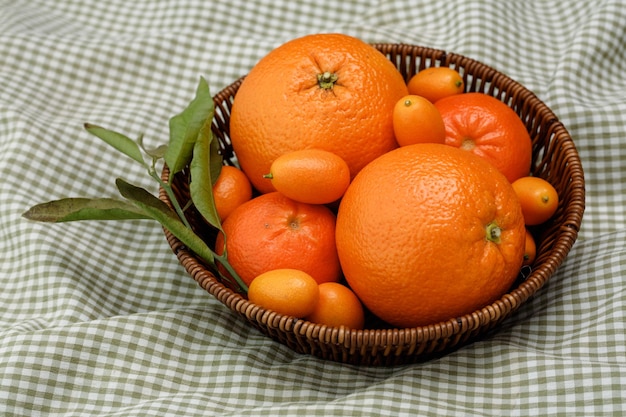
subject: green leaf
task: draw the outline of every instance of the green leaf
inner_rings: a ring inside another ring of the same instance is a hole
[[[116,178],[116,184],[122,196],[126,198],[169,231],[185,245],[195,253],[213,266],[215,266],[214,254],[204,241],[190,229],[186,227],[174,211],[165,203],[144,189],[131,184],[120,178]]]
[[[201,77],[199,84],[197,88],[195,97],[181,113],[171,118],[169,123],[170,131],[170,139],[169,144],[164,156],[165,161],[171,173],[170,178],[175,174],[185,168],[191,161],[195,142],[201,130],[208,120],[212,121],[214,109],[214,104],[206,80]]]
[[[199,212],[205,219],[210,224],[221,230],[221,222],[214,202],[212,186],[213,182],[212,175],[215,175],[211,169],[211,160],[217,159],[221,168],[221,158],[218,154],[216,158],[211,153],[211,145],[215,140],[211,131],[210,121],[208,121],[203,128],[200,133],[194,147],[192,160],[190,164],[190,173],[191,177],[190,186],[190,193],[192,201]]]
[[[91,199],[87,198],[65,198],[44,203],[33,206],[22,215],[27,219],[44,222],[63,222],[85,220],[115,220],[138,219],[151,219],[135,206],[125,201],[116,199],[102,198]]]
[[[101,139],[108,144],[134,160],[145,166],[145,162],[139,146],[135,141],[120,133],[94,125],[87,123],[84,126],[88,132]]]
[[[154,159],[158,159],[163,158],[165,153],[167,149],[167,145],[160,145],[155,148],[146,148],[143,142],[143,135],[140,135],[137,140],[137,142],[139,146],[143,151],[144,152],[152,158]]]
[[[209,169],[210,173],[211,185],[214,185],[220,175],[223,164],[223,158],[219,150],[219,145],[218,141],[213,134],[209,128],[210,138]]]

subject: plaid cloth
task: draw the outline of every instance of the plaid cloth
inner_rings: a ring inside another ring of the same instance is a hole
[[[154,1],[0,0],[0,411],[2,416],[364,416],[420,415],[425,416],[566,416],[626,415],[626,77],[626,6],[622,0],[587,1],[405,0],[306,1],[278,0]],[[167,120],[190,102],[200,75],[206,77],[214,93],[248,71],[268,51],[289,39],[315,32],[343,32],[370,42],[405,42],[459,52],[492,66],[528,86],[559,115],[574,139],[585,169],[588,201],[581,234],[566,261],[546,286],[492,337],[427,363],[386,368],[353,367],[298,354],[259,334],[200,288],[177,263],[157,223],[144,221],[43,224],[22,219],[21,213],[36,203],[69,196],[118,196],[113,180],[117,176],[157,191],[141,167],[83,131],[83,122],[99,124],[133,136],[143,133],[149,147],[167,141]]]

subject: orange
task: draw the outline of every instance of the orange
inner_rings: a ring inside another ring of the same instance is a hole
[[[549,182],[539,177],[526,176],[518,179],[512,184],[520,202],[526,225],[538,225],[545,222],[553,216],[557,209],[559,200],[557,191]]]
[[[301,270],[311,275],[319,283],[330,281],[337,281],[340,277],[340,267],[336,250],[335,237],[336,216],[325,206],[296,202],[277,192],[273,192],[259,196],[241,205],[230,214],[222,225],[223,233],[218,234],[216,242],[216,253],[223,254],[225,233],[228,262],[248,286],[255,277],[270,270],[287,268]]]
[[[301,318],[310,314],[314,311],[318,301],[319,295],[318,283],[308,274],[302,271],[291,269],[279,269],[266,272],[255,278],[250,285],[248,291],[248,297],[249,301],[260,306],[274,311],[278,313]]]
[[[347,282],[363,303],[378,317],[394,326],[409,327],[431,324],[472,312],[489,304],[504,294],[516,279],[523,260],[525,228],[519,203],[510,182],[490,164],[473,154],[450,146],[438,144],[417,144],[396,149],[372,162],[357,175],[342,198],[337,215],[336,238],[340,261]]]
[[[378,156],[396,147],[392,124],[392,111],[396,101],[408,93],[404,79],[395,66],[380,52],[370,45],[356,38],[341,34],[312,34],[288,41],[270,52],[255,65],[243,81],[234,98],[230,121],[230,133],[233,148],[243,169],[255,187],[262,193],[274,190],[271,183],[262,178],[270,171],[271,163],[279,156],[290,151],[311,148],[323,149],[338,155],[348,163],[352,177],[363,167]]]
[[[466,93],[447,97],[437,101],[435,105],[439,110],[446,126],[446,144],[467,150],[486,159],[502,172],[510,182],[529,174],[531,161],[531,139],[523,123],[516,113],[508,106],[494,97],[481,93]]]
[[[330,152],[319,149],[305,149],[286,153],[275,159],[270,168],[270,173],[263,177],[270,179],[275,189],[290,198],[301,202],[313,204],[325,204],[333,202],[342,197],[350,182],[350,172],[347,163],[340,157]]]
[[[429,101],[423,97],[415,95],[408,95],[398,100],[393,110],[393,127],[396,140],[400,146],[404,146],[419,143],[445,143],[446,132],[443,120],[437,108]]]
[[[408,88],[409,94],[419,95],[426,98],[433,103],[444,97],[463,93],[464,89],[464,81],[460,74],[454,69],[447,67],[430,67],[420,71],[411,78],[408,83]]]
[[[251,199],[252,195],[252,187],[246,175],[240,170],[233,166],[223,166],[217,179],[213,187],[213,196],[218,215],[223,222],[231,212],[237,207],[243,203]]]
[[[338,327],[342,326],[352,329],[362,329],[364,326],[364,311],[361,302],[351,289],[341,284],[334,282],[327,282],[319,285],[319,298],[314,310],[304,318],[314,323],[326,325],[332,327]]]
[[[530,231],[527,228],[525,236],[525,248],[523,258],[523,265],[532,265],[536,257],[536,243]]]

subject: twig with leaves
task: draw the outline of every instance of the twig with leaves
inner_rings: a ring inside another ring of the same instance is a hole
[[[183,111],[169,120],[170,142],[153,149],[145,149],[142,134],[136,141],[118,132],[87,123],[85,129],[117,150],[142,165],[150,175],[168,195],[172,208],[145,189],[129,183],[121,178],[115,180],[118,191],[126,199],[104,198],[66,198],[35,205],[23,214],[24,218],[45,222],[62,222],[88,220],[114,220],[147,219],[156,220],[192,251],[217,270],[217,262],[225,268],[229,276],[221,275],[224,280],[234,279],[241,292],[247,292],[247,286],[228,262],[226,250],[220,256],[213,250],[194,232],[185,216],[185,207],[181,207],[171,186],[174,175],[188,167],[190,175],[190,193],[191,201],[198,211],[209,224],[221,231],[221,222],[214,203],[212,187],[221,170],[222,160],[217,142],[211,130],[214,113],[214,103],[205,79],[201,78],[194,98]],[[162,158],[171,173],[168,180],[163,182],[156,168],[157,164]]]

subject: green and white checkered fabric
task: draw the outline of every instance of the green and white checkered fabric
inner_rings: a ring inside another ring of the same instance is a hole
[[[272,0],[156,1],[0,0],[0,416],[399,416],[562,416],[626,415],[626,111],[626,3],[622,0],[589,1],[409,0],[302,1]],[[44,224],[24,220],[20,214],[36,203],[69,196],[118,196],[113,179],[118,176],[157,191],[141,168],[83,130],[86,121],[135,136],[144,134],[148,147],[167,141],[169,119],[192,99],[200,75],[206,77],[214,93],[248,71],[267,51],[292,38],[315,32],[343,32],[371,42],[402,42],[430,46],[464,54],[497,68],[529,87],[557,113],[574,139],[585,169],[588,200],[580,237],[561,268],[548,284],[492,337],[432,362],[388,368],[353,367],[298,354],[257,333],[199,287],[178,264],[157,224],[145,221]]]

